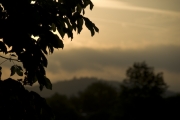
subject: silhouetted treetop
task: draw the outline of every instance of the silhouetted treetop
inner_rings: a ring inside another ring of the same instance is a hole
[[[111,107],[111,103],[115,101],[116,98],[118,93],[117,94],[116,88],[115,88],[109,84],[104,82],[99,81],[94,83],[93,83],[87,87],[84,91],[79,93],[80,99],[81,97],[82,110],[87,113],[91,114],[92,113],[103,111],[103,109],[107,109]]]
[[[166,83],[164,82],[163,75],[160,71],[160,73],[155,73],[153,68],[149,66],[144,62],[139,62],[141,63],[134,63],[134,65],[133,66],[128,68],[126,73],[126,77],[120,86],[118,109],[116,110],[120,110],[119,114],[117,114],[118,118],[124,120],[151,120],[155,118],[159,119],[163,119],[164,114],[163,111],[163,99],[162,94],[166,91],[167,87]]]
[[[124,91],[129,91],[127,92],[135,95],[137,95],[146,97],[155,96],[160,96],[164,93],[167,88],[167,86],[165,82],[164,83],[163,74],[161,73],[154,73],[154,69],[153,68],[148,66],[145,62],[141,62],[143,63],[136,63],[131,67],[128,69],[126,73],[127,77],[126,80],[125,78],[121,87]]]
[[[12,57],[16,57],[18,62],[22,62],[25,73],[22,72],[23,69],[18,66],[14,66],[11,70],[11,75],[13,75],[12,73],[21,73],[20,76],[25,76],[22,83],[31,85],[37,81],[38,81],[40,85],[40,89],[42,90],[44,86],[49,89],[53,89],[50,80],[46,76],[46,72],[44,68],[48,66],[48,61],[45,55],[52,54],[54,51],[54,49],[62,48],[64,47],[63,40],[62,40],[66,34],[72,41],[73,37],[73,31],[77,31],[78,34],[80,34],[83,28],[84,23],[91,33],[92,37],[96,32],[99,32],[99,30],[92,21],[88,18],[84,16],[86,7],[89,6],[92,11],[94,4],[89,0],[0,0],[0,40],[1,38],[0,45],[0,51],[6,54],[10,54],[12,56],[9,58],[4,58],[11,61]]]

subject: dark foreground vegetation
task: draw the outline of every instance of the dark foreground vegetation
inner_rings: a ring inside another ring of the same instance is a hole
[[[132,95],[129,94],[131,93],[124,94],[120,91],[116,91],[115,88],[114,88],[106,83],[100,82],[96,82],[91,85],[84,91],[77,96],[67,97],[66,95],[54,94],[53,96],[46,99],[48,103],[51,107],[56,116],[56,120],[154,120],[173,120],[180,119],[179,113],[180,103],[180,95],[177,95],[165,98],[161,97],[152,97],[146,98],[138,96]],[[140,93],[135,93],[138,94]]]
[[[87,5],[92,11],[94,4],[89,0],[11,0],[0,0],[0,52],[4,54],[0,56],[5,60],[0,63],[0,65],[8,61],[12,62],[10,77],[5,80],[1,80],[2,70],[1,72],[2,67],[0,66],[0,120],[68,120],[85,119],[89,120],[104,119],[114,120],[118,119],[131,120],[169,119],[178,119],[179,96],[175,96],[170,98],[163,98],[162,95],[167,89],[167,85],[165,84],[161,73],[157,74],[154,73],[152,68],[148,67],[145,63],[137,64],[127,70],[127,77],[117,90],[108,84],[100,83],[94,83],[78,95],[70,98],[56,94],[50,98],[47,99],[47,101],[35,92],[30,92],[24,88],[24,85],[29,85],[31,86],[38,81],[40,90],[43,90],[43,88],[52,89],[52,85],[51,82],[46,75],[46,68],[48,65],[47,55],[53,54],[55,49],[64,48],[63,39],[65,35],[72,40],[74,31],[80,34],[84,25],[90,32],[93,37],[99,30],[93,22],[88,18],[84,16]],[[9,78],[16,74],[22,79],[14,80]],[[19,61],[23,67],[19,66]]]
[[[103,82],[95,82],[88,86],[85,90],[81,92],[76,96],[67,97],[66,95],[61,95],[57,93],[50,97],[46,99],[48,103],[51,107],[56,116],[56,120],[152,120],[152,119],[156,120],[176,119],[180,119],[179,113],[180,101],[180,95],[176,95],[169,97],[163,97],[163,94],[167,91],[167,86],[163,79],[162,73],[155,74],[152,68],[149,67],[144,63],[136,64],[127,70],[127,78],[120,84],[118,89],[110,84]]]
[[[122,83],[119,83],[118,87],[111,85],[106,82],[99,81],[95,82],[90,85],[84,90],[78,93],[78,95],[70,96],[62,95],[57,93],[48,98],[45,99],[35,92],[26,90],[22,84],[22,83],[9,78],[3,81],[0,81],[0,111],[2,120],[102,120],[149,120],[156,119],[160,120],[173,119],[180,119],[179,115],[180,101],[180,95],[176,95],[169,97],[163,97],[164,93],[166,92],[168,87],[164,81],[162,73],[154,73],[154,70],[145,63],[136,63],[128,69],[126,74],[127,76]]]
[[[99,30],[93,22],[89,18],[85,17],[85,10],[87,6],[92,10],[94,5],[90,0],[0,0],[0,58],[4,59],[0,64],[0,116],[0,120],[54,120],[54,116],[51,111],[46,102],[45,99],[40,96],[35,92],[30,92],[25,89],[23,85],[32,85],[37,82],[39,83],[39,88],[42,92],[43,88],[52,89],[52,85],[50,80],[46,74],[46,69],[44,69],[48,67],[48,61],[47,57],[49,54],[53,54],[55,49],[64,48],[63,40],[65,35],[72,40],[74,32],[81,33],[83,26],[89,30],[92,36],[94,36],[96,32],[99,32]],[[7,61],[12,63],[10,76],[5,80],[1,80],[2,70],[2,64]],[[16,74],[21,79],[14,80],[10,78]]]

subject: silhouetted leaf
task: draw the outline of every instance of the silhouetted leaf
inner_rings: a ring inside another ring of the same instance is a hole
[[[77,26],[75,22],[73,20],[71,23],[74,30],[76,31],[76,26]]]
[[[49,53],[53,53],[54,49],[52,45],[50,44],[48,45]]]
[[[23,76],[23,71],[21,67],[21,66],[16,66],[16,72],[19,76]]]
[[[52,29],[54,33],[56,31],[56,27],[54,23],[52,23]]]
[[[85,14],[85,10],[83,8],[83,16]]]
[[[33,78],[32,79],[33,84],[34,83],[38,81],[37,77],[36,76],[35,74]]]
[[[94,36],[95,32],[94,31],[93,24],[88,18],[84,17],[82,18],[86,21],[85,22],[86,27],[90,30],[91,34],[91,36]]]
[[[45,76],[41,74],[41,71],[37,71],[36,73],[36,77],[40,86],[39,87],[42,92],[42,90],[43,89],[45,82],[44,77]]]
[[[5,45],[1,40],[0,43],[0,52],[2,52],[7,53],[7,49]]]
[[[85,8],[90,4],[90,0],[83,0],[84,4],[84,8]]]
[[[95,25],[94,23],[94,28],[96,32],[99,32],[99,30]]]
[[[78,30],[79,35],[82,30],[83,23],[83,19],[81,18],[80,18],[77,20]]]
[[[93,4],[90,0],[90,4],[89,2],[90,6],[90,10],[92,10],[94,5]]]
[[[44,86],[45,85],[40,84],[39,89],[40,87],[40,91],[42,91]]]
[[[10,54],[10,56],[17,57],[15,54]]]
[[[41,57],[42,61],[44,67],[47,67],[48,63],[47,59],[43,53],[41,53]]]
[[[42,51],[47,55],[48,53],[46,49],[46,47],[41,49],[43,50]]]
[[[55,34],[51,41],[52,46],[55,48],[63,48],[64,46],[64,45],[61,39],[56,35]]]
[[[16,70],[16,68],[15,65],[11,66],[11,70],[10,68],[11,72],[10,76],[13,76],[15,74]]]
[[[72,31],[68,30],[67,33],[69,39],[70,37],[72,41],[73,38],[73,34]]]
[[[82,7],[78,4],[77,3],[76,11],[80,13],[81,13]]]
[[[72,31],[73,27],[72,27],[68,18],[64,18],[65,22],[67,25],[69,30]]]
[[[52,85],[49,79],[45,76],[44,75],[45,83],[45,87],[48,89],[52,90]]]
[[[48,44],[47,40],[41,36],[40,37],[37,41],[37,42],[39,45],[42,51],[47,55],[48,53],[46,49]]]
[[[57,27],[57,29],[60,34],[63,39],[65,34],[65,33],[61,27]]]
[[[41,65],[39,65],[39,70],[42,76],[43,74],[43,77],[46,73],[46,72],[43,66]]]

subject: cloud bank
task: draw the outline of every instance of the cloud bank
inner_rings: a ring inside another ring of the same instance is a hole
[[[49,77],[56,81],[56,80],[69,79],[75,76],[80,77],[82,76],[95,77],[112,80],[118,80],[120,81],[125,78],[125,73],[128,68],[133,65],[134,62],[140,62],[144,61],[150,66],[154,67],[156,72],[163,72],[166,82],[170,85],[172,89],[180,90],[177,86],[178,82],[180,85],[180,74],[179,76],[180,70],[180,62],[179,64],[180,56],[179,52],[180,50],[180,46],[152,46],[145,49],[130,50],[124,50],[113,48],[115,49],[105,49],[100,50],[85,48],[74,49],[70,50],[57,52],[53,55],[49,57],[49,65],[47,71]]]
[[[150,48],[135,50],[128,50],[114,49],[94,50],[96,49],[82,48],[64,51],[60,51],[60,53],[56,52],[55,54],[50,57],[50,65],[49,69],[53,71],[56,71],[53,69],[57,66],[58,66],[64,70],[71,72],[72,72],[83,69],[90,69],[98,71],[101,68],[105,66],[120,68],[123,67],[127,67],[132,64],[132,63],[137,62],[145,61],[151,65],[161,69],[163,69],[174,72],[180,72],[180,62],[179,64],[180,57],[179,50],[180,52],[180,47],[178,46],[154,46],[148,47]]]
[[[58,52],[57,51],[52,55],[48,55],[48,61],[47,76],[53,81],[51,82],[56,82],[60,80],[65,80],[70,79],[74,77],[93,77],[102,78],[108,80],[115,80],[122,81],[125,77],[126,70],[131,66],[132,66],[134,62],[141,62],[145,61],[148,65],[155,68],[155,72],[163,72],[166,83],[169,85],[171,90],[180,91],[179,85],[180,83],[180,56],[179,52],[180,50],[180,46],[172,46],[150,46],[144,49],[130,49],[126,50],[114,48],[108,49],[98,49],[82,48],[76,49],[62,50]],[[2,80],[10,76],[10,67],[12,63],[7,62],[2,64],[3,70],[2,68],[3,75]],[[17,78],[19,76],[13,76]]]

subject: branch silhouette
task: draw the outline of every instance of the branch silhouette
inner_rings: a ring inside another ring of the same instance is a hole
[[[18,62],[22,62],[20,60],[11,58],[3,57],[5,56],[0,55],[0,57],[6,59],[7,60],[11,60],[9,61],[13,60]],[[4,62],[4,61],[3,60],[3,62]],[[2,64],[2,63],[1,62],[1,64]]]

